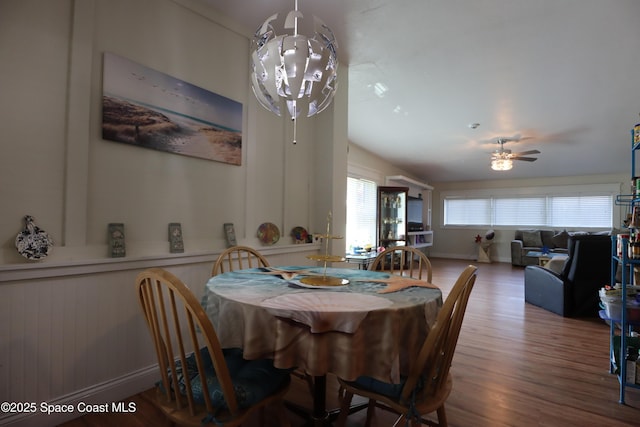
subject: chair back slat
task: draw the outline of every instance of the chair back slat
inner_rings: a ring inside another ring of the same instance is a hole
[[[266,258],[256,250],[247,246],[234,246],[227,249],[219,255],[212,269],[212,276],[213,276],[227,272],[239,270],[247,268],[268,267],[269,264]]]
[[[154,281],[155,287],[155,300],[161,323],[161,327],[160,334],[165,344],[166,358],[168,360],[170,371],[172,374],[172,385],[175,394],[179,389],[178,376],[174,374],[177,372],[174,348],[174,344],[169,327],[169,317],[166,310],[164,293],[163,293],[161,284],[158,280]],[[176,399],[177,407],[181,408],[182,403],[181,399]]]
[[[200,344],[197,335],[197,329],[196,324],[191,313],[187,313],[188,326],[189,330],[189,335],[191,339],[193,349],[194,348],[200,348]],[[201,354],[198,350],[194,353],[198,372],[204,372],[205,369]],[[208,386],[206,380],[201,383],[203,394],[206,396],[210,396]],[[210,399],[205,399],[205,406],[208,412],[211,413],[213,412],[213,408]],[[188,386],[190,390],[191,388],[190,383]]]
[[[158,315],[154,301],[155,296],[152,291],[151,278],[144,278],[144,283],[139,283],[139,298],[146,321],[151,333],[161,373],[161,378],[163,386],[165,390],[171,390],[168,368],[168,362],[166,356],[165,344],[160,333]],[[172,400],[171,395],[167,392],[167,402]]]
[[[180,315],[177,308],[174,290],[168,290],[171,310],[170,316],[173,320],[173,331],[167,331],[169,334],[174,333],[177,346],[179,352],[178,356],[183,370],[183,375],[182,377],[185,382],[184,388],[187,396],[187,402],[191,415],[195,415],[196,411],[195,403],[190,379],[188,375],[184,375],[184,368],[186,366],[187,355],[182,334],[182,328],[180,320]],[[178,387],[177,376],[174,376],[174,387]],[[192,349],[198,349],[197,343],[192,343]],[[161,288],[159,283],[158,288],[159,295],[161,292]],[[175,360],[175,357],[171,357],[170,360]],[[187,318],[191,317],[187,312]],[[194,354],[198,355],[199,351]],[[174,388],[174,390],[178,390],[178,388]]]
[[[371,264],[369,270],[379,270],[388,271],[392,274],[402,275],[431,282],[432,278],[432,268],[431,263],[427,256],[420,250],[410,246],[399,246],[388,248],[377,256]]]
[[[419,382],[424,381],[420,394],[426,396],[436,395],[445,385],[448,379],[449,372],[470,294],[475,283],[477,267],[469,265],[460,275],[446,299],[434,325],[431,329],[412,368],[402,392],[402,399],[408,401]]]

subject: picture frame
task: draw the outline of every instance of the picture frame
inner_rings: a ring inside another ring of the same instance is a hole
[[[180,223],[168,223],[168,234],[170,253],[184,253],[184,246],[182,232]]]
[[[125,257],[126,255],[125,232],[123,223],[108,223],[108,241],[109,253],[112,258]]]
[[[224,226],[224,230],[227,241],[228,248],[229,247],[237,246],[237,241],[235,232],[234,225],[233,223],[225,223]]]
[[[181,155],[200,158],[240,166],[242,162],[242,133],[243,107],[241,103],[175,77],[171,76],[110,52],[103,53],[102,123],[102,139]]]

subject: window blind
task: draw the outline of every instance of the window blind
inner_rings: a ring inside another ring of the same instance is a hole
[[[443,222],[445,226],[519,226],[542,227],[572,227],[611,228],[613,224],[615,184],[609,189],[598,188],[591,193],[587,191],[568,193],[566,186],[555,189],[545,188],[547,195],[532,195],[533,188],[519,190],[522,194],[509,194],[510,188],[503,191],[494,189],[492,195],[470,196],[453,192],[443,195]]]
[[[351,247],[362,246],[369,244],[376,246],[376,222],[377,208],[376,204],[377,192],[377,186],[373,181],[357,178],[347,177],[347,212],[346,235],[345,241],[347,253]]]

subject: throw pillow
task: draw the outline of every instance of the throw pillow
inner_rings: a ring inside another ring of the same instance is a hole
[[[523,231],[523,243],[524,247],[542,247],[543,245],[539,229],[536,231]]]
[[[555,248],[562,248],[567,249],[568,247],[568,239],[569,235],[567,231],[563,229],[563,231],[558,233],[553,236],[552,240]]]

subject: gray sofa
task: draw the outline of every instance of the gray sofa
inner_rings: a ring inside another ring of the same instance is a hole
[[[532,251],[540,252],[545,248],[554,253],[567,253],[569,233],[565,230],[561,231],[552,230],[530,229],[521,229],[515,231],[514,239],[511,242],[511,255],[512,265],[517,266],[538,265],[538,257],[530,257],[525,254]]]

